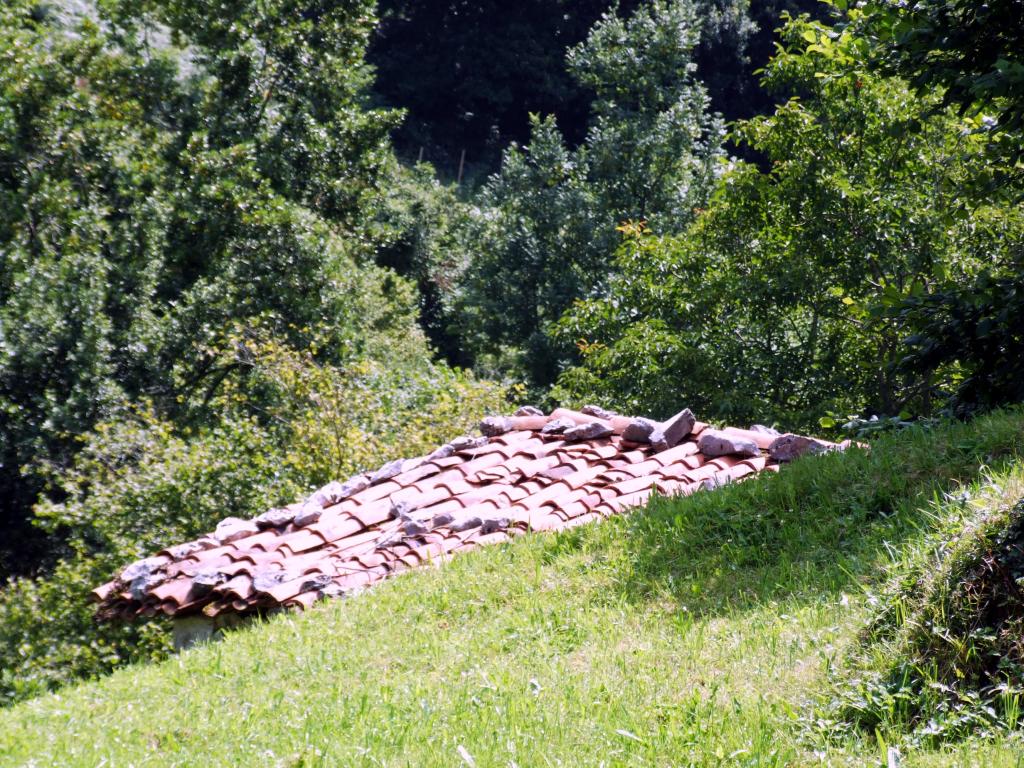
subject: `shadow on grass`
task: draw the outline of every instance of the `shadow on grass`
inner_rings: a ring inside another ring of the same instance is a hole
[[[881,438],[870,449],[804,459],[783,468],[780,473],[689,497],[654,498],[645,510],[611,522],[620,543],[615,582],[627,600],[673,599],[696,615],[716,615],[795,597],[814,599],[856,590],[878,573],[878,566],[909,537],[930,526],[930,503],[937,496],[978,478],[988,469],[999,470],[1024,455],[1024,410],[1014,409],[984,416],[970,423],[949,423],[930,429],[917,428]]]

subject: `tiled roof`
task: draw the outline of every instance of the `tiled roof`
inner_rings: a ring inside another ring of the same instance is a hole
[[[128,566],[112,581],[94,590],[100,618],[128,618],[136,616],[247,613],[275,607],[308,607],[321,598],[357,591],[399,572],[527,532],[566,529],[642,506],[652,493],[683,495],[751,477],[803,452],[841,449],[845,446],[775,432],[763,427],[717,430],[694,420],[688,409],[664,423],[622,417],[592,407],[581,412],[559,409],[548,415],[527,406],[512,417],[492,417],[481,422],[482,437],[460,437],[426,457],[389,462],[377,471],[328,485],[303,502],[267,512],[251,520],[227,518],[210,535],[165,550]]]

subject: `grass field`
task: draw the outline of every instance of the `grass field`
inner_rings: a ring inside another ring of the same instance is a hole
[[[684,499],[656,500],[643,512],[558,535],[535,535],[395,579],[372,591],[298,615],[281,615],[160,664],[137,666],[0,712],[0,765],[389,766],[749,766],[885,764],[884,743],[899,743],[899,734],[864,734],[841,744],[825,744],[813,729],[814,700],[869,614],[872,590],[885,566],[940,518],[1024,497],[1024,412],[1015,411],[930,431],[913,431],[882,439],[870,451],[802,460],[776,475]],[[960,743],[943,751],[904,751],[899,765],[1024,766],[1024,740],[1009,736],[985,742]],[[974,507],[944,500],[960,484],[969,486]]]

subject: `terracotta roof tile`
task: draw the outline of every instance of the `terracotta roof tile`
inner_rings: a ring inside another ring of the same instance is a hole
[[[571,464],[560,464],[546,468],[537,474],[542,478],[553,481],[561,480],[577,472],[577,469]]]
[[[755,474],[756,470],[748,464],[744,462],[730,467],[727,471],[730,477],[734,479],[740,479]]]
[[[756,472],[758,472],[766,468],[769,460],[763,456],[758,457],[752,457],[744,459],[742,463],[748,465]]]
[[[611,487],[615,488],[620,495],[628,495],[644,490],[649,490],[656,481],[652,476],[645,475],[643,476],[630,479],[611,484]]]
[[[550,508],[544,508],[539,510],[535,510],[531,512],[528,522],[529,529],[537,532],[557,530],[565,527],[565,521]]]
[[[699,453],[697,446],[695,442],[684,442],[674,447],[654,454],[651,458],[663,467],[669,466],[686,458]]]
[[[686,495],[686,490],[692,485],[684,481],[673,479],[663,479],[659,478],[656,482],[656,486],[660,494],[667,496],[678,495]]]
[[[618,458],[622,456],[618,448],[606,441],[598,441],[600,444],[594,444],[589,446],[585,453],[592,461],[606,460],[614,457]]]
[[[350,516],[360,523],[364,527],[368,528],[383,523],[391,518],[392,501],[386,499],[382,499],[367,505],[361,506],[349,512]]]
[[[678,480],[683,480],[687,472],[699,468],[703,462],[703,458],[700,454],[686,457],[673,464],[662,467],[656,473],[659,477]]]
[[[616,460],[625,464],[641,463],[648,459],[648,454],[646,451],[634,449],[622,449],[622,452],[616,456]]]
[[[249,574],[243,573],[236,576],[215,589],[220,594],[229,599],[239,599],[244,600],[250,598],[254,593],[252,578]]]
[[[308,526],[308,530],[320,535],[326,542],[333,542],[341,540],[361,531],[364,527],[362,523],[347,514],[338,515],[336,514],[329,517],[326,513],[319,521]]]
[[[189,580],[171,580],[160,585],[151,590],[150,594],[157,600],[163,602],[169,600],[179,604],[186,602],[188,596],[192,589],[192,582]]]
[[[462,464],[465,460],[465,456],[460,455],[453,456],[435,459],[428,462],[426,464],[435,466],[439,469],[445,469]]]
[[[692,482],[696,482],[713,477],[716,473],[720,471],[720,468],[710,464],[705,464],[682,473],[682,477]]]
[[[401,483],[393,478],[370,487],[360,494],[360,500],[365,503],[386,498],[399,491],[404,487],[413,483],[418,479],[437,473],[441,469],[431,464],[426,464],[408,473],[401,475]]]
[[[483,425],[490,438],[457,438],[428,457],[392,462],[345,485],[334,484],[309,500],[255,521],[228,520],[213,535],[160,551],[159,556],[134,563],[93,592],[101,618],[165,615],[248,613],[276,606],[308,608],[322,597],[343,595],[373,584],[399,571],[441,561],[456,553],[507,540],[526,531],[559,530],[594,521],[644,504],[651,494],[684,495],[780,468],[767,452],[777,435],[763,428],[745,430],[726,427],[718,431],[755,442],[762,455],[746,458],[730,455],[708,460],[698,450],[697,437],[709,426],[698,421],[679,444],[661,451],[649,444],[625,440],[620,436],[633,419],[588,407],[587,412],[558,409],[549,416],[498,417]],[[578,426],[597,422],[607,436],[576,441],[540,431],[557,418]],[[826,444],[830,449],[841,450],[844,445]]]
[[[303,528],[282,537],[281,547],[286,548],[294,555],[322,546],[327,542],[320,534],[307,528]]]
[[[285,607],[297,607],[305,609],[311,607],[320,597],[319,591],[314,590],[305,592],[290,599],[285,602]]]

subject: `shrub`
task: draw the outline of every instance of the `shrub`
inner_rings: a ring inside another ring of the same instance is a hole
[[[44,501],[35,507],[36,522],[52,534],[61,533],[67,540],[65,553],[51,574],[13,579],[0,594],[0,667],[4,668],[0,696],[7,703],[39,693],[77,678],[99,674],[130,661],[160,657],[168,650],[167,632],[159,625],[96,624],[87,593],[111,577],[117,568],[167,545],[195,537],[225,515],[249,515],[273,502],[288,500],[299,489],[293,478],[280,474],[275,447],[254,420],[237,419],[190,438],[143,410],[115,422],[103,423],[86,439],[71,468],[51,478],[67,499],[59,503]]]
[[[96,624],[87,594],[126,564],[172,544],[198,537],[226,516],[252,517],[269,507],[293,501],[330,479],[343,478],[397,457],[424,453],[465,430],[482,414],[502,407],[501,389],[423,360],[364,358],[342,367],[317,362],[315,345],[301,351],[251,328],[248,334],[227,335],[231,342],[213,355],[228,371],[216,396],[202,406],[203,428],[179,428],[146,409],[125,409],[116,420],[104,422],[86,436],[70,470],[51,465],[48,475],[58,501],[43,500],[35,507],[35,523],[67,544],[52,573],[14,579],[0,594],[0,700],[9,703],[133,661],[160,658],[169,650],[167,628],[163,623]]]
[[[122,0],[94,3],[99,21],[86,14],[63,26],[55,9],[33,0],[14,0],[0,4],[0,519],[7,535],[0,544],[0,575],[29,567],[21,545],[30,508],[41,488],[27,468],[36,458],[69,463],[82,433],[111,415],[119,402],[145,394],[167,413],[180,393],[168,387],[172,369],[189,369],[197,346],[212,344],[223,327],[270,314],[279,319],[277,334],[297,342],[292,327],[331,327],[348,346],[389,315],[413,326],[405,301],[388,308],[388,274],[361,266],[374,244],[364,224],[373,214],[388,153],[387,135],[397,115],[367,108],[361,93],[369,78],[361,56],[374,22],[372,0],[209,3]],[[209,388],[205,369],[196,365],[178,381]]]
[[[504,154],[501,170],[484,185],[467,227],[467,240],[474,252],[461,285],[463,343],[478,355],[500,359],[511,348],[519,352],[520,370],[535,384],[549,385],[572,352],[547,332],[572,302],[602,288],[613,265],[617,226],[625,219],[647,220],[657,232],[678,231],[694,217],[694,209],[705,203],[723,138],[721,120],[710,113],[707,92],[694,75],[693,53],[701,28],[694,5],[687,0],[658,1],[637,9],[627,20],[606,12],[584,41],[567,53],[568,68],[576,80],[594,92],[589,128],[583,145],[570,149],[553,116],[532,118],[530,142],[523,148],[513,145]]]
[[[561,375],[557,395],[568,401],[595,400],[626,410],[666,414],[681,401],[703,409],[707,416],[734,419],[777,419],[794,428],[812,424],[825,412],[873,414],[926,413],[933,407],[935,390],[930,373],[896,365],[907,355],[906,338],[914,327],[909,316],[884,309],[950,284],[964,284],[987,265],[1011,263],[1024,238],[1018,217],[997,206],[977,204],[964,193],[990,176],[985,138],[950,110],[936,110],[940,97],[916,98],[901,80],[856,70],[865,41],[805,19],[790,20],[783,30],[784,45],[766,69],[765,82],[795,95],[770,114],[740,123],[733,136],[766,157],[763,166],[736,162],[724,173],[708,205],[683,233],[660,237],[635,223],[628,228],[607,293],[575,303],[554,331],[561,343],[578,342],[584,364]],[[1002,345],[1010,335],[990,334],[993,348]],[[966,337],[956,332],[952,344]]]

